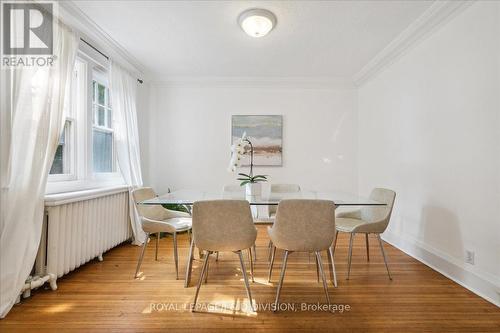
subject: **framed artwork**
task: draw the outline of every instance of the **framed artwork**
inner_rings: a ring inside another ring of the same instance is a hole
[[[252,143],[254,150],[254,166],[282,166],[282,126],[283,122],[282,115],[232,115],[232,144],[245,133]],[[245,155],[242,162],[243,167],[250,165],[249,156]]]

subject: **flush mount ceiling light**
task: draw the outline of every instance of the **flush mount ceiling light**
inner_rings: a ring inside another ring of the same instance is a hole
[[[249,36],[256,37],[262,37],[266,35],[273,29],[277,22],[276,17],[273,13],[267,10],[263,9],[258,9],[256,8],[247,10],[239,15],[238,22],[241,27]]]

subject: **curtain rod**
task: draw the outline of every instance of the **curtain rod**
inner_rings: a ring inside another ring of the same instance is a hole
[[[100,54],[108,60],[109,60],[109,56],[108,56],[102,52],[90,43],[89,42],[82,38],[79,39],[82,41],[94,50]],[[142,84],[144,81],[141,79],[137,79],[138,82]]]

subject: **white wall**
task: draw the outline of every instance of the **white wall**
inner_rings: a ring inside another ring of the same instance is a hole
[[[305,188],[357,192],[357,131],[356,90],[318,87],[303,87],[281,83],[265,84],[239,83],[232,80],[231,84],[216,83],[160,85],[152,86],[151,111],[149,136],[150,156],[146,179],[160,192],[164,192],[169,188],[198,188],[218,190],[225,184],[235,183],[236,175],[227,172],[230,156],[231,134],[231,114],[283,114],[283,167],[256,167],[256,173],[270,175],[270,181],[298,183]]]
[[[478,293],[499,304],[500,280],[500,96],[500,2],[478,2],[469,7],[407,53],[395,63],[359,89],[359,193],[367,193],[373,186],[386,186],[397,191],[396,213],[384,238]],[[475,250],[475,265],[464,264],[464,250]]]

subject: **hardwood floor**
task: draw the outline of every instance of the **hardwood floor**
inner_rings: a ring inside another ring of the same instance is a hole
[[[336,306],[350,306],[349,310],[333,313],[322,311],[300,311],[301,301],[310,305],[326,302],[322,284],[317,282],[314,258],[302,252],[290,255],[281,300],[295,304],[297,311],[283,311],[275,313],[264,307],[273,302],[280,270],[282,255],[278,251],[271,285],[267,283],[267,234],[264,226],[260,226],[257,242],[258,259],[255,264],[255,283],[251,283],[252,296],[261,307],[255,314],[250,311],[239,267],[238,257],[232,253],[221,253],[219,262],[211,261],[208,282],[201,287],[199,302],[207,305],[207,313],[191,313],[188,308],[193,299],[201,262],[195,261],[191,288],[183,288],[183,279],[175,280],[172,241],[170,237],[160,239],[159,261],[154,260],[154,238],[148,247],[141,270],[144,274],[138,279],[133,278],[140,248],[128,244],[117,247],[105,254],[103,262],[94,261],[59,279],[57,291],[43,290],[35,291],[32,297],[15,306],[0,324],[0,332],[46,331],[123,332],[183,331],[189,332],[216,331],[237,332],[263,330],[275,332],[307,331],[378,332],[500,332],[500,309],[398,250],[385,243],[393,280],[388,279],[376,239],[370,238],[370,262],[366,262],[365,239],[361,235],[356,238],[353,253],[353,263],[350,280],[346,280],[347,260],[347,236],[341,234],[335,256],[339,287],[335,289],[329,284],[330,297]],[[180,272],[183,277],[188,248],[187,235],[179,235]],[[326,253],[323,260],[326,265]]]

